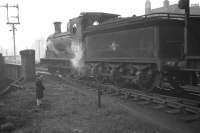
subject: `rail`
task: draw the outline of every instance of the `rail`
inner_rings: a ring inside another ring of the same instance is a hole
[[[94,81],[96,80],[91,81],[79,80],[75,79],[71,79],[72,83],[73,85],[73,83],[77,84],[78,83],[84,85],[89,89],[99,92],[100,87],[101,89],[101,94],[105,95],[105,94],[118,97],[123,99],[126,100],[134,101],[139,104],[142,105],[147,105],[151,104],[153,108],[156,109],[161,109],[165,108],[165,112],[171,114],[179,114],[181,113],[185,115],[184,117],[180,117],[180,120],[187,122],[195,121],[200,119],[200,106],[199,108],[200,103],[199,101],[186,99],[185,98],[181,98],[170,96],[163,95],[151,93],[145,93],[141,91],[124,88],[120,88],[112,85],[101,84]],[[67,79],[63,78],[65,81],[70,82],[69,79],[65,80]],[[155,104],[152,105],[152,102],[153,103]]]
[[[100,95],[105,95],[105,94],[122,98],[125,100],[128,100],[132,102],[136,101],[135,102],[141,105],[146,105],[151,104],[154,110],[155,109],[161,109],[165,108],[165,112],[171,114],[184,114],[184,117],[180,117],[180,120],[187,122],[195,121],[200,119],[200,101],[182,98],[171,96],[164,95],[152,93],[147,93],[137,90],[130,89],[117,87],[111,84],[104,84],[96,81],[95,77],[90,77],[90,79],[77,79],[75,78],[58,76],[54,74],[51,74],[61,79],[67,83],[73,84],[75,85],[79,84],[85,88],[90,89],[97,92],[99,100],[99,107],[101,106],[100,99]]]

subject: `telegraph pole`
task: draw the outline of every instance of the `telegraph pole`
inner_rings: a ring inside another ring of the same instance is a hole
[[[11,23],[13,24],[9,24],[12,25],[12,30],[10,31],[13,31],[13,39],[14,51],[14,57],[16,57],[16,50],[15,37],[15,33],[16,27],[15,29],[15,24]]]
[[[6,8],[7,12],[7,23],[9,26],[10,24],[12,29],[10,31],[14,32],[13,33],[13,42],[14,54],[15,60],[16,58],[16,46],[15,37],[16,25],[19,24],[20,24],[19,21],[19,5],[18,4],[14,5],[8,5],[8,3],[5,5],[0,6],[1,7],[2,7]],[[11,8],[16,8],[17,10],[17,15],[15,16],[11,16],[9,14],[9,9]],[[15,20],[17,21],[10,20],[10,17],[13,18],[17,19]]]

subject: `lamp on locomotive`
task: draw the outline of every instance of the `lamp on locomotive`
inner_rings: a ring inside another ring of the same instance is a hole
[[[179,0],[178,5],[179,8],[182,9],[186,9],[189,5],[189,0]]]

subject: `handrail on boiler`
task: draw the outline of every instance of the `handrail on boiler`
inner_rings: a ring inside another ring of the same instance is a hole
[[[184,18],[185,16],[185,14],[171,13],[150,13],[152,14],[148,14],[140,16],[141,17],[147,18],[158,17],[170,19],[177,18]],[[190,17],[200,17],[200,15],[195,15],[191,14]]]

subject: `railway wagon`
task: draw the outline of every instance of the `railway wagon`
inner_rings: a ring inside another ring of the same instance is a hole
[[[74,57],[66,58],[69,63],[70,68],[74,68],[74,64],[73,59],[77,59],[77,55],[81,55],[81,56],[75,66],[85,73],[81,76],[88,77],[94,77],[101,82],[110,82],[122,86],[136,86],[141,89],[149,91],[156,87],[161,88],[166,87],[171,88],[183,86],[198,86],[199,82],[200,62],[200,38],[200,16],[190,16],[189,41],[187,48],[187,56],[184,52],[185,48],[184,41],[184,16],[179,14],[169,14],[165,13],[151,14],[138,17],[134,16],[126,18],[122,18],[117,15],[100,13],[86,13],[76,18],[72,19],[69,23],[68,32],[65,32],[70,36],[65,35],[64,38],[71,38],[71,42],[68,48],[72,50]],[[59,33],[54,35],[55,36],[63,35],[63,33]],[[59,70],[64,72],[64,69],[60,70],[62,65],[59,65]],[[60,58],[55,59],[63,63]]]

